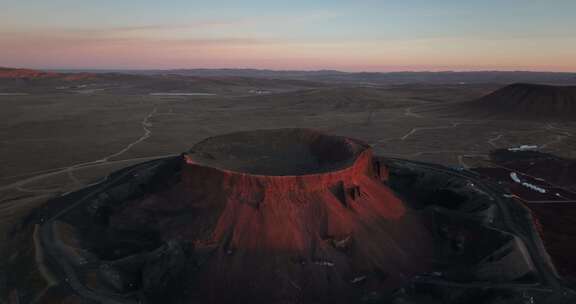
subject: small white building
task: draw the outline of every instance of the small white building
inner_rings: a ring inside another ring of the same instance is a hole
[[[513,152],[524,151],[533,151],[538,149],[540,147],[536,145],[522,145],[518,147],[507,148],[509,149],[507,150]]]

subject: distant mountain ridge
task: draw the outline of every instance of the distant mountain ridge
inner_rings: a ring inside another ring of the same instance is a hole
[[[46,71],[30,69],[0,67],[0,79],[28,79],[32,80],[43,79],[59,79],[71,81],[88,79],[91,78],[96,78],[97,74],[83,72],[73,73],[63,73],[51,71]]]
[[[576,84],[576,73],[554,72],[496,71],[482,71],[460,72],[447,71],[441,72],[347,72],[332,70],[302,71],[285,71],[250,69],[178,69],[170,70],[126,71],[130,73],[147,74],[173,74],[189,76],[229,76],[259,78],[288,79],[293,79],[324,82],[332,82],[355,83],[382,85],[415,84],[413,83],[433,84],[482,84],[487,83],[510,84],[520,82],[529,82],[559,84]]]
[[[61,77],[65,75],[90,75],[103,74],[153,76],[172,76],[220,78],[232,77],[262,79],[293,80],[332,83],[344,83],[368,85],[438,84],[502,84],[525,83],[544,83],[562,85],[576,85],[576,73],[560,72],[501,71],[477,71],[461,72],[451,71],[429,72],[415,72],[411,71],[401,72],[346,72],[335,70],[317,70],[313,71],[297,70],[240,69],[180,69],[158,70],[126,70],[108,69],[104,70],[90,69],[55,69],[44,71],[24,69],[0,68],[0,78],[14,77],[19,78],[38,78]]]
[[[95,72],[91,71],[45,71],[26,69],[0,67],[0,92],[48,93],[46,92],[61,93],[71,92],[76,93],[98,93],[148,94],[156,92],[175,92],[210,93],[214,94],[233,91],[237,94],[256,94],[260,92],[293,90],[297,89],[323,87],[323,83],[314,82],[295,79],[276,79],[230,76],[196,76],[180,75],[172,73],[154,74],[149,74],[108,71]]]
[[[334,70],[301,71],[295,70],[224,69],[185,69],[163,70],[49,70],[45,71],[25,69],[0,68],[0,79],[54,79],[73,80],[90,78],[101,79],[104,74],[105,78],[124,79],[134,77],[150,76],[168,78],[191,77],[196,78],[226,80],[251,79],[257,80],[298,81],[333,84],[345,84],[369,86],[421,84],[426,85],[461,85],[488,84],[507,85],[517,83],[537,83],[557,85],[576,85],[576,73],[557,72],[501,71],[482,71],[460,72],[447,71],[443,72],[346,72]]]
[[[48,72],[36,70],[28,69],[20,69],[14,68],[0,67],[0,78],[48,78],[57,77],[61,74],[54,72]]]

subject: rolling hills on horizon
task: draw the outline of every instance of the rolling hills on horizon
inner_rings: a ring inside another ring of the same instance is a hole
[[[87,71],[47,71],[0,67],[0,93],[18,92],[31,93],[44,93],[48,92],[67,93],[96,93],[148,94],[157,92],[174,93],[203,93],[216,94],[225,92],[238,94],[264,90],[275,91],[282,91],[306,88],[324,87],[322,83],[304,80],[292,79],[275,79],[255,78],[239,76],[192,76],[173,74],[137,74],[113,72],[108,71],[96,73]]]
[[[368,85],[397,85],[414,83],[435,84],[481,84],[490,83],[503,84],[524,83],[571,84],[576,84],[576,73],[558,72],[512,71],[441,71],[437,72],[425,71],[372,72],[347,72],[335,70],[279,70],[234,68],[214,69],[198,68],[200,69],[153,69],[133,70],[111,69],[49,69],[44,73],[53,75],[70,74],[121,74],[154,76],[165,75],[195,77],[230,77],[283,80],[297,80],[334,83],[354,83]],[[28,71],[23,75],[38,74],[30,72],[36,70],[0,68],[0,79],[7,70],[13,70]]]
[[[176,69],[174,70],[158,70],[124,71],[128,73],[145,74],[171,74],[191,76],[231,76],[257,78],[282,79],[294,79],[334,83],[356,83],[378,85],[394,85],[415,83],[436,84],[473,84],[490,83],[509,84],[517,82],[533,82],[557,84],[576,84],[576,73],[556,72],[506,71],[471,71],[463,72],[449,71],[431,72],[421,71],[375,72],[346,72],[334,70],[321,70],[309,71],[287,70],[245,69]]]

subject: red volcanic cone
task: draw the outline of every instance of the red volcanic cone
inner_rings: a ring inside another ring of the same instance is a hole
[[[417,272],[428,270],[431,238],[417,216],[386,185],[387,169],[372,158],[372,150],[365,144],[353,139],[325,135],[315,131],[298,129],[283,129],[243,132],[210,138],[199,143],[186,155],[180,181],[174,188],[134,203],[113,219],[118,226],[128,223],[152,226],[167,240],[180,239],[194,241],[196,252],[205,254],[205,260],[193,276],[194,283],[190,286],[192,298],[201,302],[225,303],[348,303],[374,291],[389,291],[398,287]]]

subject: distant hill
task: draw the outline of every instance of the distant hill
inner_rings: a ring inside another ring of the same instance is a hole
[[[81,72],[73,73],[63,73],[50,71],[46,71],[30,69],[10,68],[4,67],[0,67],[0,79],[11,79],[15,80],[20,79],[34,80],[45,79],[57,79],[69,81],[83,80],[90,79],[94,79],[99,77],[99,75],[94,73]]]
[[[43,78],[52,78],[57,77],[61,74],[53,72],[47,72],[29,69],[20,69],[12,68],[0,67],[0,78],[8,78],[21,79],[26,78],[30,79]]]
[[[470,84],[495,84],[506,85],[516,83],[543,83],[559,85],[576,85],[576,73],[554,72],[506,71],[480,71],[458,72],[451,71],[429,72],[348,72],[333,70],[322,70],[312,71],[290,70],[242,69],[184,69],[162,70],[99,70],[90,69],[86,70],[53,70],[39,73],[49,73],[53,75],[66,74],[113,74],[147,76],[176,76],[210,78],[243,78],[277,80],[287,80],[332,83],[344,83],[368,85],[389,85],[422,84],[440,85],[451,84],[461,85]],[[30,74],[34,70],[6,69],[11,70],[29,71]]]
[[[460,107],[465,113],[470,114],[494,118],[515,119],[527,119],[544,120],[551,119],[576,120],[576,86],[559,86],[518,83],[497,90],[475,101],[460,105]]]
[[[284,79],[276,80],[261,78],[255,78],[235,76],[196,76],[165,73],[159,74],[135,74],[115,72],[104,72],[76,71],[72,73],[68,71],[43,71],[27,69],[7,68],[0,68],[0,92],[47,93],[51,92],[64,93],[95,93],[146,94],[158,92],[182,92],[219,93],[252,94],[266,92],[284,91],[296,89],[323,87],[322,83],[293,79]]]
[[[387,73],[369,72],[346,72],[331,70],[305,71],[285,71],[250,69],[179,69],[172,70],[125,71],[128,73],[153,75],[158,74],[172,74],[203,77],[219,77],[226,76],[277,79],[290,79],[337,83],[353,83],[383,85],[416,84],[485,84],[489,83],[498,84],[510,84],[518,82],[546,83],[555,84],[576,84],[576,73],[540,72],[512,71],[487,71],[455,72],[451,71],[439,72],[391,72]]]

